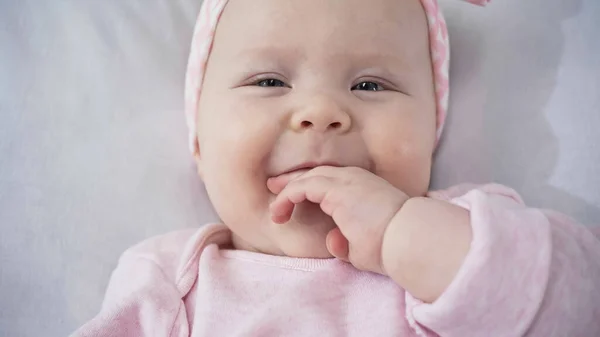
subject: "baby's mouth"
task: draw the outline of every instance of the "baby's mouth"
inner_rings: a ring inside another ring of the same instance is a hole
[[[291,171],[269,178],[267,182],[267,186],[270,191],[274,194],[279,194],[283,189],[289,182],[294,180],[311,170],[313,168],[302,168],[295,170]]]
[[[293,212],[290,219],[299,228],[309,227],[317,233],[321,233],[323,237],[332,229],[335,228],[335,224],[333,220],[330,216],[323,212],[319,205],[308,200],[306,200],[295,205]],[[272,177],[267,180],[267,186],[270,192],[276,195],[280,194],[289,183],[297,179],[303,179],[302,176],[314,169],[320,166],[327,166],[325,165],[318,165],[313,167],[304,167],[288,171]]]
[[[335,161],[325,161],[317,162],[309,161],[311,162],[306,162],[291,168],[289,170],[272,177],[268,179],[267,184],[268,189],[274,194],[279,194],[286,186],[290,182],[300,177],[310,171],[318,167],[322,166],[341,167],[340,163]]]

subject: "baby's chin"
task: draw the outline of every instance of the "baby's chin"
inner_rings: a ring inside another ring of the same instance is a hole
[[[332,256],[327,249],[326,244],[326,237],[329,232],[336,227],[335,223],[332,218],[323,212],[318,205],[309,202],[305,202],[296,206],[291,220],[285,224],[277,225],[280,231],[274,235],[278,242],[276,243],[285,256],[304,258],[331,258]]]
[[[235,249],[248,250],[266,254],[302,258],[333,258],[326,247],[326,237],[329,232],[336,227],[332,218],[327,215],[316,205],[305,201],[297,206],[290,221],[284,224],[278,224],[272,223],[263,228],[269,233],[263,232],[263,238],[269,238],[269,242],[254,243],[241,237],[234,236],[234,240],[233,244]]]

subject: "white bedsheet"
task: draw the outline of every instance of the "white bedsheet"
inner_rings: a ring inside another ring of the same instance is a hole
[[[215,219],[187,152],[182,98],[184,69],[193,22],[200,3],[194,0],[0,0],[0,336],[64,336],[98,312],[109,275],[123,249],[147,237],[183,227],[195,227]],[[464,181],[482,182],[495,181],[517,188],[531,205],[554,208],[574,216],[586,224],[600,224],[600,39],[596,36],[600,29],[600,4],[595,0],[496,0],[485,10],[454,0],[445,0],[453,49],[451,117],[435,167],[434,186],[441,187]]]

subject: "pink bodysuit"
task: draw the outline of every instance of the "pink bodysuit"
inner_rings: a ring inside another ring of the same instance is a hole
[[[124,252],[112,276],[101,312],[71,336],[341,336],[399,336],[498,337],[521,336],[592,337],[600,335],[600,235],[560,214],[526,207],[515,191],[499,185],[458,186],[449,190],[430,193],[430,197],[445,200],[470,210],[473,239],[469,253],[455,279],[440,298],[431,304],[420,302],[387,277],[357,270],[351,265],[335,259],[303,259],[265,255],[252,252],[220,249],[229,243],[231,234],[224,225],[209,225],[199,229],[179,231],[150,239]]]

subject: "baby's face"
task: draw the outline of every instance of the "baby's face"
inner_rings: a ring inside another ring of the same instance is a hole
[[[315,204],[305,203],[296,208],[292,220],[282,226],[270,221],[269,205],[275,196],[267,189],[267,180],[293,170],[317,165],[358,166],[384,178],[410,196],[423,195],[428,189],[436,128],[434,91],[425,14],[418,0],[230,0],[219,22],[205,76],[199,104],[198,137],[200,152],[197,158],[198,168],[212,202],[222,220],[233,231],[236,248],[272,254],[302,257],[328,257],[324,236],[336,225]]]

